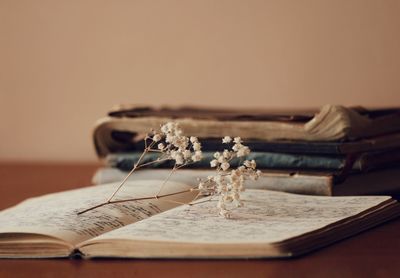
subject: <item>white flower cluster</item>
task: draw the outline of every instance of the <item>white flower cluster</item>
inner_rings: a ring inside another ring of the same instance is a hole
[[[190,163],[200,161],[202,157],[201,145],[197,137],[190,137],[184,136],[182,130],[177,123],[173,122],[169,122],[161,126],[160,132],[154,132],[153,136],[149,138],[153,141],[150,146],[157,144],[157,151],[161,152],[162,154],[159,159],[160,160],[170,159],[175,160],[176,165],[186,165]]]
[[[212,168],[216,168],[217,173],[213,176],[209,176],[206,180],[199,183],[198,188],[204,195],[219,196],[217,208],[219,209],[219,214],[229,219],[230,214],[230,210],[228,206],[231,204],[238,207],[243,205],[240,199],[240,192],[244,190],[244,183],[246,178],[250,178],[256,180],[260,177],[262,171],[256,170],[256,162],[253,160],[244,160],[241,166],[235,169],[231,169],[230,163],[232,159],[239,158],[243,158],[250,153],[250,148],[242,144],[243,143],[240,137],[236,137],[233,139],[226,135],[222,140],[222,144],[228,144],[233,141],[234,144],[231,150],[226,149],[222,152],[217,152],[214,154],[214,158],[210,163]]]

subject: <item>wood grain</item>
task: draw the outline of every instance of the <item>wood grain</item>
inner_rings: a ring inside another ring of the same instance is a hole
[[[294,259],[272,260],[129,260],[91,260],[69,259],[39,260],[0,260],[0,277],[73,277],[77,276],[86,277],[215,277],[309,277],[395,277],[400,275],[399,258],[398,253],[400,249],[400,220],[398,219],[308,255]],[[68,164],[0,163],[0,210],[8,207],[29,197],[90,185],[90,179],[98,164]]]

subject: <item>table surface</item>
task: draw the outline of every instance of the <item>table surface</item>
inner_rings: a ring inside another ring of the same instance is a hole
[[[291,259],[255,260],[117,260],[48,259],[0,260],[0,277],[25,277],[29,275],[44,277],[73,277],[77,276],[88,277],[156,277],[217,277],[273,277],[277,276],[286,277],[400,277],[400,218],[385,224],[302,257]],[[93,164],[68,164],[50,163],[46,164],[28,163],[0,163],[0,210],[15,204],[29,197],[90,185],[91,176],[99,165]]]

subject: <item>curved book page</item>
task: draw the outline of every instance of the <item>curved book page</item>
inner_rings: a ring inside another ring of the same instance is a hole
[[[104,202],[109,198],[119,183],[90,187],[50,194],[43,196],[29,199],[12,208],[0,212],[0,256],[8,256],[12,254],[16,257],[31,256],[59,256],[61,252],[64,256],[68,256],[78,243],[95,237],[107,232],[144,219],[177,206],[181,202],[188,203],[194,198],[195,192],[187,192],[169,197],[126,202],[106,205],[79,215],[76,213]],[[133,198],[154,197],[159,190],[162,180],[149,180],[143,181],[127,182],[117,194],[114,200]],[[187,185],[175,182],[168,182],[160,195],[183,191],[190,189]],[[59,248],[63,245],[64,249],[51,252],[54,245],[55,243]]]
[[[305,196],[278,192],[257,190],[247,190],[243,195],[245,205],[233,211],[231,219],[224,219],[217,214],[215,201],[204,202],[191,206],[182,206],[134,224],[126,226],[83,243],[80,248],[85,255],[92,256],[142,257],[197,257],[204,258],[211,257],[215,258],[234,257],[264,257],[289,256],[311,250],[313,246],[321,246],[355,233],[395,216],[399,215],[398,204],[388,196],[348,197],[327,197]],[[335,233],[340,232],[345,228],[344,233],[335,237]],[[327,242],[323,241],[324,235],[331,239]],[[323,235],[321,240],[319,233]]]

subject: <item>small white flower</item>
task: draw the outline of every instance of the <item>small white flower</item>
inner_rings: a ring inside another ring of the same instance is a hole
[[[168,122],[166,125],[167,131],[170,132],[171,132],[175,130],[176,127],[177,129],[177,124],[173,122]]]
[[[175,156],[175,161],[177,165],[181,165],[184,164],[184,160],[182,155],[179,153],[178,152]]]
[[[166,141],[168,143],[173,143],[176,139],[174,138],[176,137],[168,133],[166,136],[165,142]]]
[[[195,162],[200,161],[202,158],[202,152],[200,151],[196,151],[194,155],[192,156],[192,160]]]
[[[227,150],[225,149],[223,152],[223,156],[225,159],[229,159],[231,157],[231,153]]]
[[[228,136],[226,136],[222,139],[222,143],[227,144],[231,142],[232,140],[232,138]]]
[[[198,138],[193,136],[191,136],[190,139],[190,141],[192,144],[198,142]]]
[[[236,152],[241,148],[242,148],[243,145],[239,144],[235,144],[232,148],[232,150]]]
[[[246,160],[243,164],[248,168],[254,169],[256,168],[256,164],[255,160],[250,160],[252,161]]]
[[[240,166],[236,169],[242,174],[243,174],[246,169],[244,166]]]
[[[184,149],[183,154],[184,159],[189,159],[192,155],[191,151],[189,150],[185,150]]]
[[[181,129],[176,128],[174,131],[175,135],[178,136],[182,136],[183,132]]]
[[[224,171],[228,170],[230,166],[231,165],[227,162],[223,162],[221,165],[221,169]]]
[[[211,161],[210,164],[210,165],[212,168],[217,167],[218,163],[219,162],[215,159]]]
[[[163,125],[162,125],[160,130],[161,130],[162,133],[166,134],[168,132],[168,128],[166,124],[165,124]]]
[[[157,142],[161,140],[162,138],[161,134],[158,134],[158,133],[154,135],[152,139],[154,142]]]
[[[225,150],[222,152],[217,152],[213,154],[214,159],[209,163],[213,168],[217,167],[215,176],[209,176],[206,181],[207,185],[201,184],[199,186],[202,190],[202,194],[206,194],[210,196],[219,196],[219,200],[217,206],[220,215],[226,218],[230,218],[230,211],[233,206],[239,207],[243,205],[241,199],[240,192],[245,190],[244,184],[246,178],[256,179],[261,175],[261,171],[255,169],[257,165],[255,160],[245,160],[239,167],[230,170],[230,160],[247,156],[250,152],[250,148],[242,144],[242,141],[240,137],[233,138],[234,144],[231,150]],[[232,138],[227,136],[222,139],[222,143],[228,143],[232,141]]]
[[[155,135],[154,133],[153,140],[155,142],[157,142],[161,140],[162,138],[161,134],[156,133]]]
[[[157,147],[158,147],[159,150],[164,150],[165,146],[163,143],[159,143]]]
[[[237,155],[237,157],[242,157],[248,155],[250,153],[250,149],[246,146],[242,146],[239,150],[238,148]]]
[[[200,151],[201,149],[201,144],[199,142],[195,142],[194,144],[193,142],[193,149],[196,151]]]
[[[186,137],[175,137],[175,139],[173,143],[173,145],[181,150],[181,151],[186,149],[188,146],[188,140],[186,140]]]

